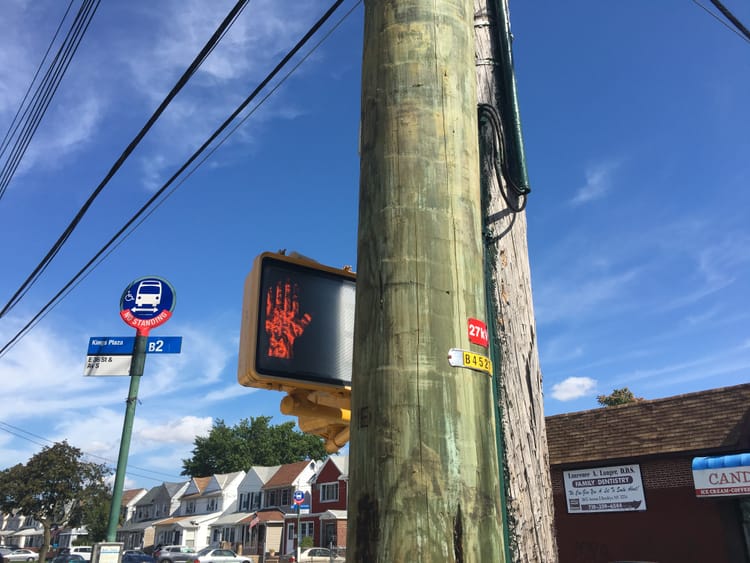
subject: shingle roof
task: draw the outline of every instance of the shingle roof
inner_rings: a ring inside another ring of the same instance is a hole
[[[284,518],[284,513],[278,510],[275,509],[263,510],[246,517],[239,523],[246,524],[251,523],[257,513],[257,515],[260,523],[273,522],[282,522]]]
[[[282,465],[274,475],[263,485],[262,489],[269,489],[292,484],[299,475],[312,461],[301,461],[293,463]]]
[[[546,427],[550,464],[557,465],[592,461],[621,459],[659,454],[682,453],[694,454],[731,452],[750,447],[750,383],[659,399],[546,417]]]
[[[126,490],[122,492],[121,505],[125,506],[134,499],[134,498],[142,493],[147,493],[146,489],[141,488],[139,489],[134,489]]]
[[[200,497],[208,484],[211,480],[211,476],[207,477],[194,477],[192,480],[196,486],[199,492],[182,495],[181,499],[192,499]]]

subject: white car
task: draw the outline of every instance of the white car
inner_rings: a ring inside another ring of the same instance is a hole
[[[85,561],[90,561],[92,553],[92,546],[71,546],[67,552],[72,555],[78,555],[82,557]]]
[[[207,547],[199,551],[193,561],[193,563],[252,563],[246,556],[241,556],[230,550]]]
[[[332,561],[335,563],[345,563],[345,559],[338,556],[331,557],[331,553],[329,549],[320,547],[314,547],[301,550],[299,561],[294,553],[290,554],[284,555],[280,561],[284,563],[329,563]]]
[[[34,561],[38,561],[39,557],[38,553],[31,550],[22,548],[14,550],[7,554],[2,555],[5,561],[24,561],[29,562]]]

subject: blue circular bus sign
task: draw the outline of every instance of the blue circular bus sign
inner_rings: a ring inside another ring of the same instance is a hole
[[[168,281],[158,277],[144,277],[133,281],[126,289],[121,297],[120,308],[120,315],[125,323],[137,329],[138,335],[147,336],[151,329],[164,323],[171,317],[176,301],[174,289]]]

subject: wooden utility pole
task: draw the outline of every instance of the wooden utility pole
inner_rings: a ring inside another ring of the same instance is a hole
[[[494,324],[494,348],[500,353],[495,368],[504,447],[506,499],[510,553],[514,563],[551,563],[557,561],[552,493],[543,407],[542,379],[539,361],[531,290],[524,189],[528,187],[511,52],[511,34],[506,0],[474,0],[477,59],[478,100],[495,108],[503,131],[500,136],[493,135],[491,119],[479,121],[482,134],[482,172],[491,291],[489,307]],[[496,162],[496,155],[502,163],[500,175]],[[504,148],[496,146],[499,139],[504,139]]]
[[[482,239],[472,4],[457,0],[366,0],[362,98],[360,202],[350,458],[348,561],[360,563],[504,562],[503,527],[491,376],[483,372],[449,365],[449,351],[455,348],[486,356],[487,349],[468,340],[468,320],[486,318]]]

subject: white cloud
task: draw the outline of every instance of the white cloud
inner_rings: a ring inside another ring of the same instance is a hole
[[[586,182],[585,185],[578,189],[575,195],[571,201],[572,205],[577,206],[604,197],[613,188],[614,178],[614,174],[621,165],[621,161],[615,160],[610,160],[587,167],[585,171]]]
[[[585,377],[569,377],[563,381],[552,386],[552,397],[561,401],[567,401],[583,397],[592,393],[596,389],[597,381],[591,378]]]
[[[234,383],[234,384],[212,391],[205,396],[204,400],[209,401],[222,401],[222,400],[235,398],[240,395],[246,395],[254,393],[259,390],[253,388],[245,387]]]
[[[578,318],[595,310],[603,311],[602,305],[607,302],[612,302],[616,300],[623,302],[623,295],[629,286],[637,277],[639,270],[633,269],[619,273],[596,277],[591,276],[584,281],[580,281],[572,279],[558,278],[550,280],[535,293],[535,307],[537,322],[541,324]]]
[[[159,444],[165,443],[170,444],[192,444],[197,436],[204,436],[208,434],[212,426],[213,421],[213,417],[197,417],[188,415],[161,425],[151,422],[147,423],[143,422],[139,425],[139,429],[135,433],[138,439]]]

